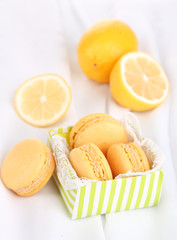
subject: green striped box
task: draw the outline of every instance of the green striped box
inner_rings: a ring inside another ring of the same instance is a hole
[[[54,173],[53,177],[68,210],[72,218],[72,219],[76,219],[90,216],[95,215],[103,214],[125,210],[141,208],[158,205],[160,199],[162,182],[163,178],[163,173],[160,169],[159,171],[152,172],[146,175],[105,181],[101,181],[89,182],[77,189],[70,190],[66,190],[59,181],[57,177],[56,173]],[[66,138],[67,139],[69,135],[71,128],[68,128],[68,131],[63,131],[60,127],[58,130],[58,134]]]

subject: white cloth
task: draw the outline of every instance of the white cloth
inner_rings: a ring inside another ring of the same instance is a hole
[[[85,1],[77,0],[24,0],[1,0],[0,5],[0,80],[1,84],[0,93],[0,107],[1,113],[0,124],[1,128],[0,149],[0,164],[8,151],[18,142],[28,137],[37,137],[46,142],[47,132],[50,127],[44,128],[33,127],[23,122],[16,114],[13,107],[13,99],[16,88],[25,80],[35,75],[51,72],[61,74],[72,86],[73,98],[72,105],[64,118],[52,127],[65,126],[75,123],[80,117],[93,112],[105,112],[118,118],[126,110],[115,103],[110,95],[109,84],[100,84],[90,80],[82,73],[77,61],[76,49],[80,36],[86,29],[97,21],[104,18],[116,18],[127,22],[133,29],[139,38],[140,50],[145,51],[157,58],[161,63],[166,71],[170,81],[170,94],[166,102],[158,108],[151,111],[136,114],[140,121],[144,136],[151,138],[159,144],[166,156],[163,169],[164,177],[161,201],[157,207],[129,211],[111,214],[104,216],[98,216],[72,221],[62,200],[52,180],[36,195],[26,198],[18,197],[5,188],[0,180],[0,239],[4,240],[41,239],[94,239],[141,239],[176,239],[177,233],[176,225],[177,207],[177,191],[176,172],[177,168],[176,155],[177,130],[176,126],[177,114],[176,102],[177,78],[176,64],[177,60],[177,37],[174,24],[177,20],[175,9],[176,7],[175,1],[157,1],[99,0],[89,0]]]
[[[10,149],[18,142],[26,138],[35,137],[39,138],[47,143],[47,132],[52,127],[42,128],[33,127],[20,120],[13,107],[13,99],[16,88],[24,81],[29,78],[36,75],[46,73],[59,73],[72,87],[71,82],[70,68],[65,43],[62,32],[62,22],[58,12],[58,6],[56,0],[25,1],[21,0],[15,1],[10,0],[6,1],[1,1],[0,20],[0,29],[1,34],[0,39],[0,80],[3,87],[0,92],[1,112],[1,137],[0,139],[1,155],[0,163]],[[82,239],[104,239],[102,224],[100,216],[96,216],[87,220],[82,220],[77,222],[72,221],[61,197],[52,179],[37,195],[25,198],[17,196],[5,188],[0,180],[0,240],[17,240],[57,239],[71,239],[75,240]],[[72,124],[77,120],[75,119],[76,113],[73,105],[69,110],[63,119],[51,127],[67,126]]]

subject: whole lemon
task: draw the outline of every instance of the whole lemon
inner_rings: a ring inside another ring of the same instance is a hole
[[[129,26],[121,21],[115,20],[105,20],[100,22],[99,22],[94,25],[84,33],[79,42],[77,50],[78,58],[79,63],[82,70],[86,76],[98,82],[103,82],[101,83],[109,82],[109,76],[115,62],[125,53],[138,50],[138,42],[136,36]]]

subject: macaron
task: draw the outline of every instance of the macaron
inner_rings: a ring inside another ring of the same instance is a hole
[[[147,158],[144,152],[141,147],[137,144],[130,142],[132,143],[122,144],[123,143],[118,144],[114,144],[109,147],[107,154],[107,160],[111,168],[113,175],[114,179],[117,175],[121,174],[129,172],[127,171],[136,172],[144,172],[150,170],[150,166]]]
[[[49,180],[53,173],[55,166],[55,161],[53,155],[51,151],[41,140],[33,138],[29,138],[31,139],[26,139],[20,142],[12,148],[5,158],[2,164],[1,169],[1,178],[3,182],[6,187],[12,190],[17,194],[21,196],[28,196],[33,194],[39,191]]]
[[[73,148],[78,147],[84,144],[91,143],[95,143],[105,155],[110,145],[114,143],[127,143],[128,139],[127,134],[124,128],[117,120],[110,116],[106,114],[102,113],[93,113],[95,114],[91,114],[87,115],[79,120],[73,127],[70,134],[69,140],[71,148]]]
[[[84,177],[88,179],[103,181],[106,180],[111,180],[112,178],[112,173],[109,165],[104,155],[101,151],[95,144],[89,143],[76,148],[74,148],[69,154],[69,159],[72,166],[76,172],[79,178],[80,177]]]

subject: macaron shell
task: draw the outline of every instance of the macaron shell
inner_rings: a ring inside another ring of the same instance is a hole
[[[101,151],[102,151],[105,155],[107,151],[110,145],[111,145],[114,143],[121,142],[126,143],[127,141],[127,136],[124,131],[124,129],[120,124],[120,128],[118,125],[111,122],[105,122],[103,123],[98,123],[88,128],[83,132],[80,133],[77,138],[75,142],[75,147],[78,147],[84,144],[91,142],[97,145]]]
[[[74,126],[71,131],[69,140],[70,144],[70,145],[73,149],[75,146],[75,139],[79,133],[84,132],[85,128],[86,129],[97,122],[101,122],[105,121],[106,118],[110,119],[110,116],[106,114],[102,113],[93,113],[95,114],[90,114],[85,116],[78,121]]]
[[[107,159],[112,171],[113,175],[113,177],[115,177],[120,174],[127,173],[128,171],[135,172],[142,172],[150,170],[149,163],[147,158],[141,147],[136,144],[132,143],[127,143],[129,144],[113,144],[108,150],[107,155]]]
[[[29,192],[38,191],[39,184],[42,188],[42,182],[45,182],[52,174],[46,175],[46,173],[49,173],[48,168],[52,171],[54,170],[55,163],[53,158],[49,149],[41,140],[32,138],[34,139],[28,139],[24,140],[19,143],[13,148],[11,150],[7,155],[4,160],[2,164],[1,171],[1,177],[4,184],[6,186],[20,195],[24,195]]]
[[[107,155],[107,159],[112,171],[114,179],[118,174],[124,173],[128,173],[126,172],[131,171],[133,170],[133,167],[127,156],[127,154],[121,146],[123,146],[118,144],[112,144],[108,150]]]
[[[100,114],[93,114],[86,116],[83,120],[81,119],[73,128],[70,135],[70,144],[72,148],[82,146],[80,145],[86,144],[91,142],[92,143],[96,144],[105,155],[110,145],[114,143],[120,143],[118,142],[126,143],[128,140],[127,134],[125,130],[121,124],[113,118],[106,114],[104,114],[98,113]]]
[[[112,179],[112,173],[109,165],[104,155],[103,154],[96,145],[92,144],[86,144],[76,148],[75,148],[71,151],[69,155],[69,159],[78,176],[80,177],[84,177],[89,179],[106,180]]]
[[[55,161],[53,156],[52,156],[50,164],[45,171],[45,173],[43,173],[42,172],[41,177],[39,177],[34,185],[28,186],[23,189],[21,190],[23,191],[16,191],[16,195],[17,194],[21,196],[29,196],[34,194],[41,190],[47,183],[50,179],[54,171],[55,167]],[[35,183],[35,180],[34,181]]]
[[[79,177],[83,177],[94,180],[95,179],[96,179],[95,173],[91,164],[90,163],[91,160],[88,158],[84,151],[81,150],[77,148],[76,148],[72,150],[69,155],[69,159],[71,164],[75,170],[78,176]]]

